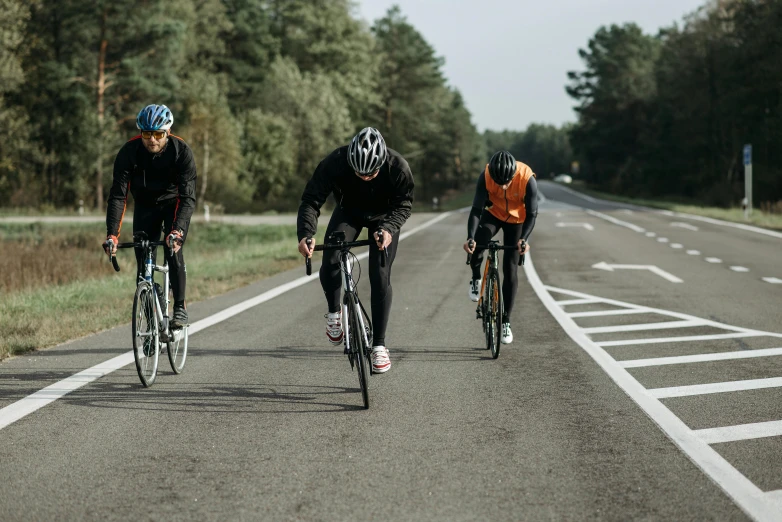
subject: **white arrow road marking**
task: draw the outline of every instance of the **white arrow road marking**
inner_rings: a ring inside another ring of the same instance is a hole
[[[697,256],[701,254],[700,251],[696,250],[687,250],[687,252],[686,252],[688,255]]]
[[[732,266],[731,265],[730,270],[737,272],[742,272],[742,273],[751,271],[747,268],[742,266]]]
[[[781,279],[774,277],[763,277],[762,280],[769,283],[774,284],[782,284],[782,279]]]
[[[562,228],[563,227],[582,227],[590,231],[594,231],[594,226],[588,223],[570,223],[560,222],[556,224],[556,227]]]
[[[722,263],[722,260],[718,258],[713,257],[709,257],[704,259],[709,263],[715,264],[719,264]]]
[[[602,262],[592,265],[592,268],[613,272],[616,269],[641,270],[648,270],[656,274],[673,283],[682,283],[683,280],[653,265],[639,265],[617,264],[609,264],[605,262]]]
[[[676,222],[674,222],[670,224],[673,227],[677,227],[686,229],[694,231],[698,231],[700,229],[699,228],[695,226],[688,223]]]

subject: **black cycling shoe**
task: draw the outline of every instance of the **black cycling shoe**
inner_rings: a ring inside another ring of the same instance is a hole
[[[174,305],[173,319],[171,323],[171,329],[180,329],[188,325],[188,315],[185,306],[181,305]]]

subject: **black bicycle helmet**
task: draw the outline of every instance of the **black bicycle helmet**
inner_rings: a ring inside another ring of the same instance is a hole
[[[515,175],[517,166],[515,158],[508,151],[502,150],[495,153],[491,158],[488,167],[491,178],[499,185],[504,185],[510,182]]]
[[[368,127],[361,130],[352,140],[348,148],[347,159],[352,169],[356,172],[362,175],[368,175],[379,169],[385,163],[387,156],[387,148],[383,138],[379,131],[373,127]]]

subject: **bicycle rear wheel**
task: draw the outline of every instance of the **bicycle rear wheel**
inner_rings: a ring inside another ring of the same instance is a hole
[[[351,296],[349,305],[350,315],[350,323],[349,330],[351,349],[359,378],[359,382],[363,403],[365,409],[369,408],[368,382],[367,369],[367,361],[365,357],[365,345],[363,339],[364,335],[361,330],[361,326],[358,320],[358,314],[360,313],[358,301],[355,296]]]
[[[175,374],[179,374],[183,371],[187,355],[188,345],[188,327],[186,326],[181,329],[172,331],[171,333],[174,337],[174,341],[167,343],[168,358],[172,369]]]
[[[137,288],[134,298],[132,326],[133,351],[137,372],[144,387],[149,387],[154,383],[157,371],[160,346],[159,347],[158,323],[155,311],[155,293],[150,284],[140,284]]]

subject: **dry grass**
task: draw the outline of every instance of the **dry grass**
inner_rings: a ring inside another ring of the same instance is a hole
[[[4,225],[0,226],[0,248],[4,253],[0,260],[0,358],[53,345],[129,321],[134,287],[135,259],[131,251],[122,251],[119,257],[122,272],[116,274],[100,248],[103,230],[101,225]],[[192,303],[227,291],[302,264],[296,249],[295,226],[261,226],[205,225],[199,224],[188,240],[186,255],[188,270],[188,302]]]

